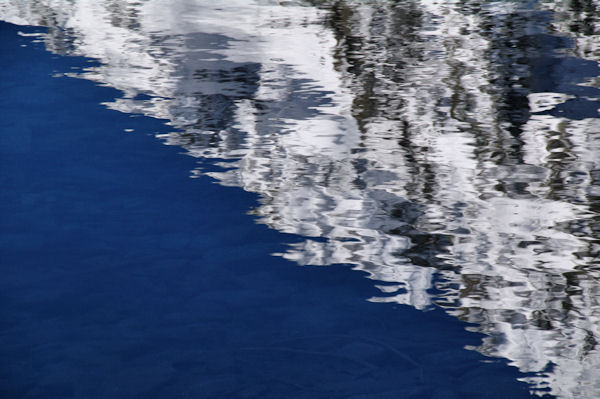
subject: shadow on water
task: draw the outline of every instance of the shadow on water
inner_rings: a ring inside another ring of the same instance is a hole
[[[222,184],[258,194],[258,204],[250,213],[273,230],[304,237],[282,247],[259,237],[260,244],[243,244],[245,250],[270,252],[303,265],[349,265],[373,281],[370,287],[342,273],[343,268],[276,271],[254,265],[262,272],[252,280],[290,278],[304,283],[303,273],[320,274],[309,282],[316,298],[329,298],[328,311],[337,312],[336,294],[360,286],[358,300],[408,305],[420,310],[442,309],[484,336],[482,342],[469,347],[491,358],[501,358],[518,368],[532,393],[562,398],[591,398],[600,394],[598,229],[599,79],[600,40],[595,1],[497,2],[375,2],[341,1],[296,3],[234,2],[222,7],[198,0],[172,3],[155,0],[139,4],[123,2],[71,3],[57,7],[26,1],[0,4],[0,16],[9,23],[48,26],[48,33],[38,37],[52,53],[96,58],[99,63],[66,73],[119,90],[119,97],[103,104],[126,115],[144,115],[168,121],[171,132],[158,127],[160,140],[197,158],[191,174],[203,185],[206,174]],[[306,346],[307,335],[275,336],[271,346],[243,347],[240,364],[225,365],[219,370],[261,364],[267,369],[282,364],[263,354],[270,351],[296,365],[319,364],[316,358],[328,357],[328,367],[353,362],[360,382],[381,359],[367,361],[379,348],[411,369],[404,381],[422,380],[420,360],[393,350],[370,331],[359,340],[336,330],[310,341],[349,352]],[[465,370],[453,373],[447,358],[436,372],[441,381],[471,378]],[[281,394],[284,386],[308,389],[306,384],[284,379],[300,371],[288,369],[271,395]],[[447,395],[483,397],[497,393],[454,391],[446,384]],[[418,387],[380,397],[431,395]],[[339,392],[371,392],[342,380]],[[190,243],[198,232],[192,226],[183,240]],[[251,285],[223,278],[223,284]],[[347,356],[363,348],[366,357]],[[265,231],[260,236],[281,242]],[[220,375],[208,365],[195,365]],[[313,359],[294,362],[294,356]]]

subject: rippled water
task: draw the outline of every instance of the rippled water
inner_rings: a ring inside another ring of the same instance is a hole
[[[124,95],[105,106],[129,114],[140,114],[168,120],[173,132],[157,136],[167,145],[180,147],[199,160],[190,177],[206,174],[225,185],[260,194],[260,205],[251,212],[272,229],[306,237],[278,255],[304,265],[345,264],[364,272],[382,292],[372,302],[393,302],[421,309],[440,307],[487,336],[476,350],[488,356],[506,358],[523,373],[534,392],[549,392],[559,398],[591,398],[600,396],[600,270],[599,266],[600,156],[600,2],[594,1],[335,1],[308,2],[167,0],[131,1],[48,1],[0,0],[0,19],[17,24],[47,26],[49,31],[39,37],[51,52],[97,58],[101,63],[71,74],[120,90]]]

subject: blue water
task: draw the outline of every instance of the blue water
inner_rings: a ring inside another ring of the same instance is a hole
[[[379,292],[367,278],[347,266],[303,267],[270,253],[285,251],[286,244],[300,242],[303,237],[280,233],[254,221],[246,212],[257,205],[258,197],[240,189],[224,187],[203,175],[191,180],[188,171],[198,166],[195,159],[182,155],[180,148],[165,146],[153,136],[173,130],[161,120],[109,110],[100,103],[113,100],[120,93],[87,80],[52,76],[91,65],[88,59],[53,55],[30,37],[18,36],[17,32],[39,32],[43,30],[0,23],[0,77],[2,121],[0,128],[1,233],[0,326],[0,398],[521,398],[530,396],[522,374],[502,359],[489,358],[463,347],[480,344],[481,335],[465,331],[466,324],[434,307],[425,312],[397,304],[367,302]],[[218,169],[209,162],[204,167]]]

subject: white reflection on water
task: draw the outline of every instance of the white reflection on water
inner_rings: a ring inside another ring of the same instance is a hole
[[[600,336],[598,249],[598,161],[600,48],[594,0],[581,9],[562,1],[520,3],[492,2],[482,6],[469,2],[408,1],[401,4],[343,1],[311,6],[294,3],[232,1],[217,5],[209,1],[0,1],[0,17],[13,23],[48,26],[47,48],[56,52],[98,58],[102,64],[78,75],[121,90],[124,96],[106,105],[117,110],[167,119],[178,131],[161,137],[166,144],[184,147],[190,155],[222,163],[224,171],[207,173],[222,183],[261,194],[262,201],[253,212],[275,230],[311,237],[280,255],[302,264],[323,265],[345,263],[368,273],[383,293],[372,301],[392,301],[423,309],[435,303],[489,336],[477,350],[487,355],[505,357],[524,372],[536,373],[527,378],[533,389],[545,388],[560,398],[600,396],[600,354],[596,344]],[[435,286],[442,294],[434,296],[427,291]]]

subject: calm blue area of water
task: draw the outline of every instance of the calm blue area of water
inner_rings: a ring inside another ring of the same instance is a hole
[[[87,59],[53,55],[31,39],[16,34],[37,30],[0,22],[0,77],[2,121],[0,128],[0,225],[1,233],[0,328],[0,398],[384,398],[529,398],[527,385],[516,380],[523,376],[503,360],[489,359],[463,346],[478,344],[482,336],[465,331],[465,324],[437,309],[425,312],[406,306],[365,301],[379,292],[367,278],[346,266],[304,267],[271,254],[300,239],[257,224],[246,212],[257,203],[257,197],[238,188],[221,187],[207,177],[188,178],[197,161],[180,154],[180,148],[164,146],[153,135],[171,130],[161,120],[110,111],[100,104],[113,99],[119,93],[88,81],[52,75],[90,65]]]

